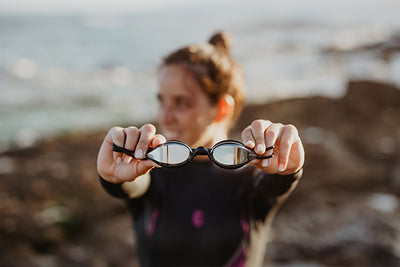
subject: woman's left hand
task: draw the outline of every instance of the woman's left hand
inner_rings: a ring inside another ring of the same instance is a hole
[[[253,160],[254,165],[270,174],[290,175],[295,173],[303,167],[305,156],[305,154],[303,146],[297,130],[293,125],[284,125],[280,123],[273,123],[267,120],[256,120],[243,130],[241,135],[243,143],[260,155],[270,155],[271,150],[266,151],[266,147],[275,146],[273,150],[274,155],[272,158],[259,160]]]

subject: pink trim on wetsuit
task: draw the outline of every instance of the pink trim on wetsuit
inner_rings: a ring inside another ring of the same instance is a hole
[[[196,209],[192,214],[192,223],[195,228],[199,228],[204,225],[205,221],[205,213],[204,211],[200,209]]]
[[[148,227],[146,232],[148,236],[152,236],[154,232],[156,225],[157,220],[159,216],[160,210],[157,208],[155,208],[152,213]]]

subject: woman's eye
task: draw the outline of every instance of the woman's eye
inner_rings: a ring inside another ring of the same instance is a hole
[[[186,99],[182,98],[178,98],[177,100],[176,98],[176,106],[179,108],[185,108],[189,107],[189,103]]]
[[[164,101],[163,102],[163,98],[159,95],[157,95],[157,98],[159,105],[162,105]]]

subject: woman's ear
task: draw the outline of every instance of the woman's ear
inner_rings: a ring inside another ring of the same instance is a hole
[[[232,96],[227,94],[226,94],[222,97],[221,97],[218,103],[218,112],[214,120],[214,121],[219,122],[227,118],[228,119],[230,119],[233,115],[234,114],[235,102]]]

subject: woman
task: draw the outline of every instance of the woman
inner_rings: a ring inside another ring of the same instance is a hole
[[[273,146],[274,157],[266,159],[255,159],[245,166],[235,170],[229,170],[218,167],[205,156],[196,156],[190,163],[175,169],[160,168],[153,160],[144,159],[149,148],[157,147],[169,140],[179,140],[194,148],[202,146],[209,148],[220,141],[228,139],[229,129],[241,111],[243,100],[243,74],[240,68],[229,55],[230,39],[226,33],[218,33],[212,37],[208,44],[193,45],[177,50],[165,58],[159,70],[159,100],[158,127],[148,124],[139,128],[133,127],[124,128],[114,127],[108,133],[99,151],[97,168],[103,188],[112,195],[125,199],[133,218],[141,266],[260,266],[263,260],[267,230],[277,209],[295,187],[300,176],[304,160],[304,150],[296,128],[291,125],[284,125],[260,119],[253,122],[241,132],[242,142],[260,156],[270,154],[267,148]],[[113,144],[131,151],[135,155],[113,151]]]

